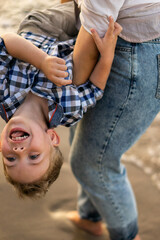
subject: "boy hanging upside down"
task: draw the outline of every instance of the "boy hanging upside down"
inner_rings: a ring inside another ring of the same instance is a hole
[[[72,81],[72,56],[75,40],[73,39],[63,42],[58,42],[51,37],[30,32],[21,32],[20,36],[13,33],[7,33],[2,35],[0,39],[0,115],[6,121],[6,125],[3,130],[1,136],[1,142],[0,146],[3,158],[4,170],[6,178],[17,189],[20,196],[22,197],[26,196],[34,198],[44,195],[47,191],[49,186],[55,181],[59,174],[62,163],[62,156],[58,147],[60,140],[54,128],[60,125],[68,127],[73,125],[81,119],[88,108],[94,106],[102,96],[112,64],[117,37],[121,31],[121,27],[113,21],[112,16],[109,19],[109,27],[104,37],[100,39],[96,31],[92,29],[92,36],[100,53],[100,57],[89,79],[83,84],[77,86]]]

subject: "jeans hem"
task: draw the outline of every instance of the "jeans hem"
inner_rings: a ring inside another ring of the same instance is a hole
[[[135,221],[131,223],[124,228],[119,228],[115,229],[111,228],[108,228],[108,232],[109,230],[111,240],[133,240],[136,236],[138,234],[139,228],[138,230],[137,220],[135,220]]]
[[[89,217],[85,217],[80,215],[80,218],[86,220],[91,221],[96,223],[97,222],[102,221],[102,218],[100,217],[95,218]]]

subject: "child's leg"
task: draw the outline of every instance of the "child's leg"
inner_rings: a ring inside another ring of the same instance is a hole
[[[82,26],[80,30],[77,38],[76,43],[73,54],[74,69],[73,74],[74,78],[73,79],[74,84],[77,85],[83,84],[89,77],[97,61],[99,53],[92,37],[92,35],[87,32]]]
[[[69,2],[74,0],[61,0],[61,3],[64,3]]]

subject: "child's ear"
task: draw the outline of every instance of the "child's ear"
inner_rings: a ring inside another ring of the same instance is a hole
[[[49,135],[52,142],[53,146],[58,146],[60,143],[60,137],[58,135],[54,130],[55,129],[48,129],[47,132],[48,136]]]

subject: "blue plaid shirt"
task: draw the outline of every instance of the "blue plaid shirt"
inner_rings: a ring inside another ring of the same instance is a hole
[[[87,110],[87,108],[95,105],[97,100],[101,98],[103,94],[102,90],[98,88],[89,81],[80,86],[70,85],[58,87],[46,78],[43,73],[32,65],[16,59],[10,56],[7,52],[3,39],[0,37],[0,116],[7,122],[11,118],[19,106],[21,105],[29,91],[48,100],[49,127],[55,127],[59,125],[63,125],[69,127],[81,119]],[[73,39],[63,42],[56,42],[56,40],[52,38],[27,32],[19,34],[29,40],[39,48],[46,52],[47,54],[65,59],[68,73],[69,73],[68,79],[72,79],[72,70],[73,66],[72,59],[72,53],[75,42]]]

